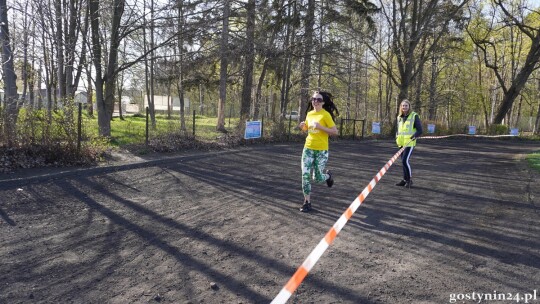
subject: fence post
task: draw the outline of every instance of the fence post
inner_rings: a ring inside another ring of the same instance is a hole
[[[362,140],[364,137],[364,133],[365,135],[364,131],[365,133],[365,119],[363,119],[362,122]]]
[[[264,115],[261,115],[261,140],[264,136]]]
[[[193,128],[192,126],[193,130],[193,136],[195,136],[195,128],[196,114],[196,110],[193,110]]]
[[[292,115],[289,115],[289,122],[288,126],[287,139],[288,140],[290,139],[291,131]]]
[[[230,129],[230,122],[232,114],[232,104],[229,109],[229,114],[228,125]]]
[[[81,135],[82,129],[82,104],[80,101],[78,104],[78,133],[77,150],[77,154],[79,154],[81,149],[81,141],[82,133]]]
[[[339,134],[339,138],[342,138],[343,137],[342,132],[343,134],[343,118],[340,118],[340,127]]]
[[[146,118],[145,135],[145,145],[148,146],[149,142],[149,108],[147,105],[146,110]]]

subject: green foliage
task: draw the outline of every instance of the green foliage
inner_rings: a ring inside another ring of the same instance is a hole
[[[448,129],[445,125],[440,122],[436,121],[424,120],[423,123],[423,136],[434,136],[447,135],[448,133]],[[432,124],[435,125],[435,132],[433,133],[428,133],[428,124]]]
[[[530,166],[537,171],[540,172],[540,151],[528,155],[527,158],[528,161]]]
[[[73,109],[67,107],[63,110],[53,111],[49,117],[46,110],[36,110],[29,108],[21,108],[19,112],[17,126],[17,140],[21,145],[36,144],[48,144],[61,141],[69,145],[75,145],[77,138],[77,127],[73,115]]]
[[[463,123],[454,123],[447,127],[445,133],[448,134],[468,134],[468,125],[464,125]]]
[[[492,135],[505,135],[509,134],[509,130],[508,126],[499,124],[491,124],[489,128],[489,134]]]
[[[99,161],[107,150],[116,147],[136,147],[140,153],[180,151],[186,149],[212,149],[258,142],[303,141],[306,136],[296,128],[296,121],[274,121],[266,118],[263,123],[263,138],[247,142],[237,130],[238,118],[226,118],[225,125],[228,133],[216,132],[217,118],[200,115],[193,116],[187,115],[185,121],[185,129],[181,130],[180,120],[177,116],[170,118],[163,114],[157,114],[155,127],[149,126],[148,146],[146,143],[146,117],[142,115],[127,115],[122,119],[115,117],[111,122],[111,138],[103,138],[98,135],[98,124],[96,116],[90,116],[84,110],[82,117],[82,134],[79,150],[77,116],[74,106],[65,106],[61,109],[50,113],[45,110],[34,110],[30,108],[21,108],[17,123],[17,140],[18,146],[12,149],[0,149],[0,155],[7,155],[10,160],[0,171],[10,170],[19,167],[54,166],[59,165],[90,164]],[[424,120],[424,135],[466,134],[469,126],[458,120],[448,128],[443,122]],[[377,138],[386,138],[393,137],[392,124],[383,123],[381,133]],[[508,134],[508,127],[503,125],[494,125],[488,130],[489,134]],[[427,133],[427,124],[435,124],[435,134]],[[371,124],[366,122],[364,135],[370,136]],[[356,130],[357,134],[362,130]]]
[[[265,122],[264,131],[265,136],[268,136],[277,140],[286,140],[290,135],[289,130],[299,135],[300,131],[296,128],[297,122],[292,120],[289,125],[289,120],[282,120],[284,121],[270,122]]]
[[[102,156],[104,152],[110,145],[108,141],[83,131],[83,137],[79,149],[78,142],[78,129],[74,103],[67,103],[62,109],[49,113],[45,110],[38,110],[23,107],[18,112],[16,146],[0,148],[0,155],[4,160],[0,167],[0,172],[9,172],[17,168],[25,168],[49,166],[63,166],[92,164],[97,162]]]
[[[383,122],[381,130],[381,137],[386,137],[390,136],[391,137],[395,137],[395,131],[393,128],[392,124],[388,123],[384,124]],[[371,129],[371,125],[367,128],[370,129]]]

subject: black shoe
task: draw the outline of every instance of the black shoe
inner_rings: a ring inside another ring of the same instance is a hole
[[[400,182],[395,184],[397,186],[404,186],[408,183],[407,182],[406,180],[401,180]]]
[[[308,212],[312,210],[312,207],[310,202],[306,201],[304,201],[304,203],[300,209],[301,212]]]
[[[329,177],[326,181],[328,187],[332,187],[334,183],[334,182],[331,171],[327,170],[326,173],[327,175],[328,173]]]
[[[410,180],[406,182],[405,187],[410,189],[411,187],[412,189],[413,182],[414,181]]]

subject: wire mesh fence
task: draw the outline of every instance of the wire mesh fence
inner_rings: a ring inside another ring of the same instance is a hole
[[[359,139],[364,138],[365,134],[365,119],[340,119],[339,124],[339,134],[340,138]]]
[[[218,118],[199,115],[196,110],[183,113],[183,119],[178,111],[169,113],[165,112],[156,112],[154,119],[147,113],[125,114],[121,118],[117,112],[110,122],[111,133],[109,139],[116,145],[121,146],[125,144],[145,144],[162,136],[174,134],[179,137],[187,137],[209,142],[218,141],[225,137],[237,136],[242,137],[245,126],[238,125],[240,119],[233,116],[231,111],[224,119],[222,129],[218,131]],[[16,123],[17,137],[15,142],[19,145],[33,145],[63,143],[74,143],[78,140],[77,147],[99,136],[97,115],[91,115],[81,107],[74,106],[55,111],[37,110],[22,108]],[[392,122],[379,122],[366,119],[352,119],[338,118],[336,122],[339,138],[357,140],[367,138],[392,137],[393,130]],[[292,140],[296,141],[305,137],[304,133],[298,128],[299,118],[290,116],[284,117],[269,117],[264,115],[257,120],[261,121],[261,138],[267,140]],[[450,134],[467,133],[470,126],[474,126],[478,134],[506,134],[510,132],[510,127],[498,125],[486,128],[482,122],[468,122],[455,121],[450,124],[437,121],[424,120],[424,134],[445,135]],[[534,124],[534,117],[522,117],[517,123],[520,132],[530,129]],[[0,146],[6,146],[7,140],[3,131],[5,123],[4,119],[0,119]]]

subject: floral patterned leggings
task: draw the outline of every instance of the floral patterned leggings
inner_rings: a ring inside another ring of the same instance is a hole
[[[324,171],[328,158],[329,154],[328,150],[315,150],[304,148],[302,155],[302,162],[301,166],[302,170],[302,190],[305,195],[310,195],[311,191],[311,179],[318,183],[321,183],[325,181],[327,177]]]

